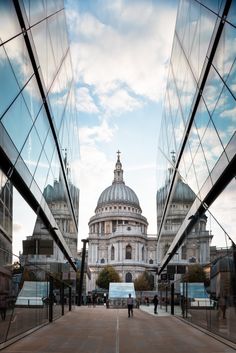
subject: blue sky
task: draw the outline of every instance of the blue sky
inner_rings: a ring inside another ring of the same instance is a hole
[[[82,0],[78,1],[68,0],[66,4],[67,21],[71,43],[71,52],[76,81],[80,130],[80,149],[81,159],[79,165],[80,207],[79,239],[86,237],[88,233],[88,219],[93,216],[97,201],[102,191],[112,183],[117,150],[121,150],[121,161],[123,165],[125,183],[135,191],[139,199],[143,214],[148,219],[149,225],[148,234],[156,234],[156,212],[155,199],[157,183],[156,174],[156,163],[158,136],[162,112],[162,102],[164,95],[172,44],[177,8],[177,1],[125,0]]]

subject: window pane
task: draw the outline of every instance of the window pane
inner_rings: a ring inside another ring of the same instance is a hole
[[[4,83],[4,89],[0,89],[0,115],[2,115],[6,109],[17,95],[19,92],[19,87],[7,57],[3,46],[1,46],[0,49],[0,82]]]
[[[38,162],[39,156],[42,149],[42,146],[39,139],[38,135],[36,131],[33,127],[25,143],[21,153],[21,157],[22,157],[24,161],[32,175],[33,175]]]
[[[20,95],[11,107],[7,112],[2,119],[3,124],[18,150],[19,151],[20,151],[27,136],[32,125],[32,121],[29,114],[28,109],[27,109],[24,101],[22,95]]]

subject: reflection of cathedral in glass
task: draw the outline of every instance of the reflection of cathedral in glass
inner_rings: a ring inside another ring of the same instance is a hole
[[[12,254],[11,256],[12,250],[12,206],[13,188],[11,183],[3,172],[0,169],[0,249],[6,250],[1,254],[0,259],[0,266],[10,265],[12,261]]]
[[[119,274],[123,282],[133,282],[143,271],[152,269],[156,264],[156,237],[147,235],[147,230],[148,224],[147,219],[143,216],[137,195],[130,187],[126,186],[123,177],[123,171],[120,159],[120,154],[118,151],[118,156],[114,172],[114,178],[112,184],[102,192],[98,200],[94,216],[90,218],[89,225],[89,238],[88,263],[91,273],[91,280],[88,280],[87,287],[88,291],[96,289],[96,280],[101,269],[106,265],[110,265],[114,267]]]
[[[179,174],[178,175],[174,192],[170,202],[161,237],[158,243],[157,251],[158,253],[158,261],[160,264],[162,260],[167,253],[170,246],[182,224],[196,196],[189,186],[184,182]],[[185,264],[194,263],[198,263],[203,265],[209,263],[210,259],[210,243],[212,236],[206,228],[207,222],[207,217],[203,214],[197,221],[193,229],[187,235],[181,246],[179,247],[178,251],[174,256],[171,262]],[[172,166],[169,170],[169,174],[165,186],[159,189],[156,196],[157,206],[157,229],[159,230],[162,214],[168,191],[170,180],[174,170],[175,158],[172,157]]]
[[[45,188],[43,194],[44,197],[61,232],[66,243],[72,254],[73,258],[77,258],[77,231],[72,221],[66,197],[66,193],[64,191],[63,179],[61,173],[59,173],[59,180],[55,179],[52,185],[48,184]],[[29,253],[26,255],[31,255],[31,260],[33,259],[38,263],[45,262],[45,256],[47,256],[47,262],[65,262],[64,256],[54,241],[52,246],[51,236],[39,216],[37,217],[34,230],[32,236],[27,237],[27,240],[23,242],[27,245],[27,241],[37,240],[36,253]],[[79,190],[69,181],[69,186],[71,195],[79,194]],[[68,180],[70,180],[69,175],[69,167],[67,161],[67,156],[65,155],[64,163]],[[74,208],[78,212],[78,208]],[[37,257],[33,256],[37,254]]]

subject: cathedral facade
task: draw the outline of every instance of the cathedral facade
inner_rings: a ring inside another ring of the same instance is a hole
[[[120,152],[117,152],[117,159],[114,172],[114,178],[112,184],[103,191],[99,197],[95,211],[95,215],[90,218],[89,225],[88,265],[91,273],[90,279],[87,277],[87,291],[91,291],[96,289],[96,281],[101,270],[107,265],[111,265],[119,274],[122,282],[132,282],[141,274],[145,271],[154,271],[157,265],[156,252],[156,236],[147,235],[148,221],[142,214],[142,210],[136,193],[124,183],[122,165],[120,159]]]

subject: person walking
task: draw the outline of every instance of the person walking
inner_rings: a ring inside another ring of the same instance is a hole
[[[153,299],[154,309],[154,314],[157,314],[157,308],[159,300],[158,301],[158,297],[156,294]]]
[[[128,317],[132,316],[133,318],[133,299],[130,293],[129,296],[127,300],[128,312]]]

